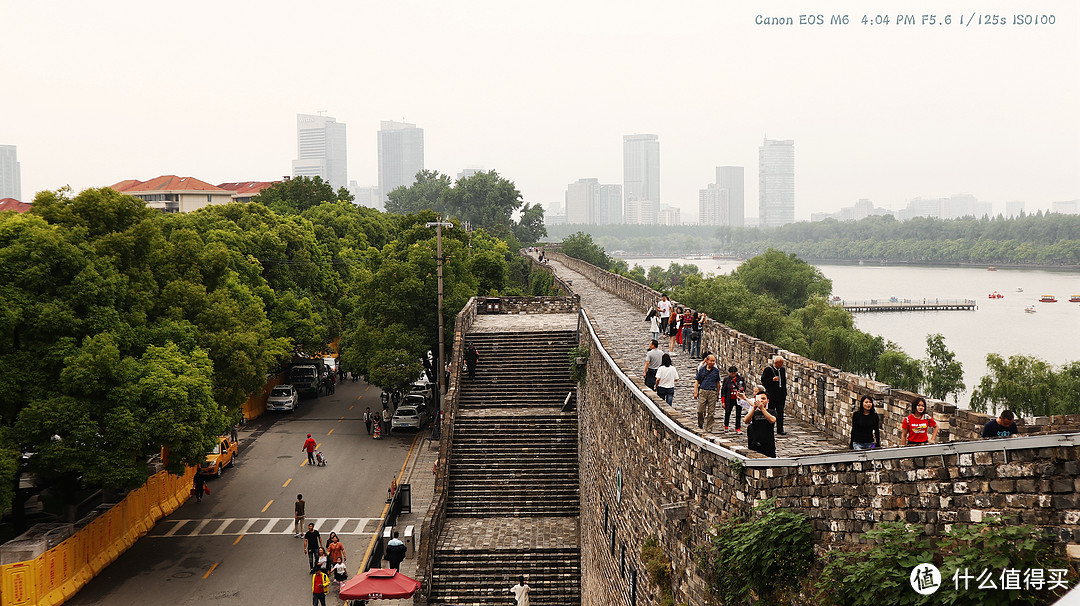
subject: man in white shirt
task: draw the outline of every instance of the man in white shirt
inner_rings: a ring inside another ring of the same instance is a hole
[[[660,315],[660,331],[662,335],[667,328],[671,313],[672,304],[669,300],[666,294],[661,296],[661,300],[657,304],[657,309]]]
[[[526,582],[524,576],[519,576],[518,583],[509,589],[516,599],[516,606],[529,606],[529,598],[530,588]]]

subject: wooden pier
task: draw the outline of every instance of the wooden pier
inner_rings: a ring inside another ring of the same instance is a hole
[[[833,302],[854,313],[865,312],[877,312],[942,311],[972,311],[976,309],[976,301],[969,299],[874,299],[863,301],[854,301],[842,300]]]

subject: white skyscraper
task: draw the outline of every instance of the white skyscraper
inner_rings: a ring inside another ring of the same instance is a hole
[[[740,166],[722,166],[716,168],[716,182],[708,185],[706,189],[699,190],[699,223],[703,225],[711,225],[741,227],[745,225],[744,212],[744,169]]]
[[[624,199],[624,223],[656,224],[660,201],[660,152],[658,136],[649,134],[624,135],[624,183],[623,187]]]
[[[347,167],[346,125],[329,116],[297,114],[297,159],[292,162],[293,176],[320,177],[336,190],[348,186]]]
[[[771,140],[765,139],[763,144],[759,149],[759,226],[764,227],[775,227],[795,222],[795,153],[793,140]]]
[[[599,223],[600,209],[600,185],[598,179],[592,178],[587,178],[568,185],[565,195],[565,199],[567,223],[576,224],[590,224],[594,225]]]
[[[20,164],[17,160],[17,155],[16,146],[12,145],[0,145],[0,199],[7,198],[11,198],[22,201],[21,192],[21,174]]]
[[[600,184],[600,201],[599,224],[603,225],[612,224],[621,224],[624,222],[623,217],[623,186],[615,184]]]
[[[392,190],[402,186],[409,187],[414,183],[416,174],[424,168],[424,131],[414,124],[391,121],[381,121],[378,136],[379,185],[383,204]]]

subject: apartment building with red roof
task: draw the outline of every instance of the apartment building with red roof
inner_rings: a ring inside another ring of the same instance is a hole
[[[0,200],[0,212],[7,211],[11,211],[19,213],[23,213],[27,211],[32,207],[31,203],[22,202],[12,198],[4,198]]]
[[[145,200],[148,207],[158,209],[166,213],[189,212],[214,204],[225,204],[233,201],[233,191],[221,188],[192,177],[180,177],[173,175],[165,175],[146,181],[140,181],[131,179],[122,181],[110,186],[114,190]]]
[[[258,195],[261,191],[281,181],[261,182],[249,181],[247,182],[239,182],[221,183],[216,187],[231,191],[233,200],[239,202],[250,202],[254,196]]]

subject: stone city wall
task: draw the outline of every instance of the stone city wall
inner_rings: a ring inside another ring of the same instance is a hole
[[[569,284],[557,275],[553,268],[550,265],[541,263],[533,256],[524,251],[518,251],[530,261],[532,271],[545,271],[551,274],[553,277],[557,296],[569,296],[573,294]]]
[[[1049,529],[1075,558],[1080,551],[1080,435],[1028,436],[1011,439],[839,453],[796,459],[748,458],[709,443],[662,415],[663,402],[651,392],[646,393],[606,355],[606,344],[590,332],[590,324],[583,320],[581,337],[590,347],[585,386],[579,392],[579,430],[583,606],[659,604],[659,594],[650,586],[640,552],[645,539],[653,535],[672,560],[676,603],[706,604],[707,587],[695,564],[694,550],[706,541],[710,528],[723,518],[746,512],[761,499],[776,497],[779,506],[799,511],[810,517],[818,551],[857,544],[863,533],[880,521],[905,520],[939,536],[953,523],[978,522],[990,515],[1011,516],[1019,522]]]
[[[580,307],[580,295],[571,295],[569,296],[551,297],[502,296],[497,298],[501,303],[499,313],[506,314],[552,314],[577,313]],[[491,300],[491,297],[484,300]]]

